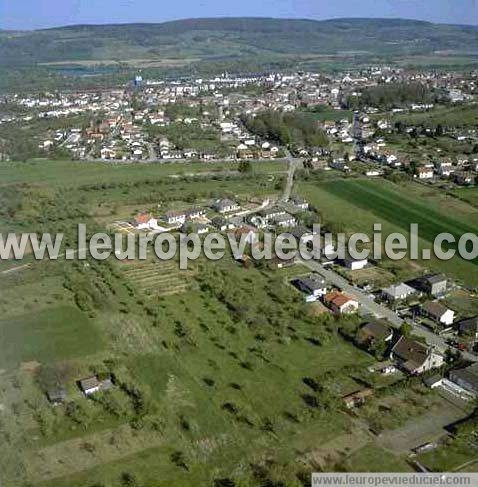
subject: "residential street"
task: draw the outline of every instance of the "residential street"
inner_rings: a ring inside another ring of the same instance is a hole
[[[402,325],[403,321],[397,314],[385,306],[377,303],[360,289],[351,285],[348,281],[338,274],[331,270],[325,269],[323,265],[316,261],[300,261],[307,267],[323,276],[327,282],[339,288],[345,293],[356,299],[363,308],[376,317],[385,318],[393,325],[396,327],[400,327]]]
[[[399,328],[404,322],[396,313],[384,305],[376,302],[360,289],[352,285],[345,279],[334,271],[327,269],[317,261],[307,261],[301,260],[300,262],[314,272],[316,272],[325,278],[327,282],[335,286],[344,292],[357,300],[364,310],[378,318],[383,318],[389,321],[395,328]],[[413,334],[425,338],[428,344],[436,347],[439,351],[444,352],[450,348],[443,337],[432,332],[420,325],[410,323],[413,327]],[[478,362],[478,357],[467,352],[461,352],[463,357],[467,360],[474,362]]]

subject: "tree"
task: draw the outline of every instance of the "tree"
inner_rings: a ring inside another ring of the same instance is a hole
[[[405,337],[409,338],[411,335],[412,330],[412,326],[408,323],[405,322],[401,325],[400,329],[400,333]]]
[[[135,487],[139,485],[138,481],[135,475],[131,473],[127,472],[125,472],[121,474],[121,485],[125,487]]]
[[[252,172],[252,163],[251,165],[250,161],[241,161],[239,164],[239,165],[238,169],[240,173],[248,173]]]

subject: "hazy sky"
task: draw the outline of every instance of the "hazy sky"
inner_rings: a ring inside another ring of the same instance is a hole
[[[0,28],[11,29],[26,29],[84,23],[160,22],[169,20],[194,17],[245,16],[260,16],[323,19],[338,17],[391,17],[412,18],[444,23],[462,23],[478,25],[478,0],[237,0],[233,1],[229,0],[0,0]]]

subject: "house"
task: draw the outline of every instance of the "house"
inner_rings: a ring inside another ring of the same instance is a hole
[[[403,300],[416,293],[415,289],[408,285],[403,283],[401,283],[396,285],[392,285],[387,288],[383,289],[381,292],[383,299],[388,300],[386,301],[393,302],[399,300]]]
[[[387,342],[391,341],[393,337],[393,333],[392,328],[385,323],[378,321],[373,321],[363,325],[360,329],[359,336],[360,334],[360,341],[369,345],[382,342]]]
[[[134,218],[133,222],[133,226],[140,230],[155,229],[159,228],[158,227],[158,222],[156,218],[153,218],[150,214],[144,213],[146,214],[139,214]]]
[[[251,224],[252,225],[258,229],[263,229],[267,227],[267,225],[266,220],[262,217],[257,215],[253,215],[248,218],[248,220]]]
[[[188,221],[183,224],[181,228],[181,232],[190,234],[194,233],[199,235],[204,234],[209,232],[209,228],[204,224],[196,222]]]
[[[472,318],[466,319],[459,322],[457,327],[459,335],[464,335],[472,338],[478,341],[478,316]]]
[[[175,225],[181,225],[185,222],[187,217],[186,212],[182,211],[170,211],[165,214],[164,219],[168,224]]]
[[[349,408],[357,407],[361,406],[365,403],[365,399],[373,394],[373,390],[370,388],[365,388],[360,390],[359,390],[345,396],[342,399],[346,407]]]
[[[235,202],[229,199],[221,199],[216,201],[215,201],[213,205],[212,204],[213,209],[219,213],[227,213],[239,210],[240,206]]]
[[[350,256],[347,256],[344,260],[344,266],[349,269],[352,270],[359,270],[365,268],[368,263],[368,259],[356,259]]]
[[[185,212],[186,216],[186,218],[191,219],[203,218],[206,214],[206,212],[204,209],[200,208],[191,208]]]
[[[106,160],[115,159],[116,157],[116,152],[114,149],[110,149],[110,148],[105,147],[101,149],[100,152],[101,159]]]
[[[433,168],[428,167],[424,166],[422,166],[417,169],[417,174],[418,178],[422,180],[425,179],[429,179],[433,178],[434,174]]]
[[[444,362],[444,357],[433,348],[409,338],[402,336],[391,350],[390,358],[396,362],[398,366],[407,372],[412,375],[418,375],[424,372],[441,366]]]
[[[359,307],[359,305],[357,301],[350,297],[337,291],[324,295],[324,302],[334,313],[345,314],[353,313],[357,311]]]
[[[202,208],[193,208],[183,211],[171,211],[167,212],[163,218],[169,224],[180,225],[184,224],[187,219],[195,219],[204,217],[206,213]]]
[[[286,211],[279,208],[267,208],[262,210],[258,215],[262,216],[267,224],[271,222],[275,219],[281,216],[287,215]]]
[[[312,243],[313,241],[314,233],[305,227],[303,226],[297,226],[292,229],[290,233],[295,237],[299,244],[301,243],[305,244]]]
[[[290,199],[290,201],[294,207],[303,211],[305,211],[309,209],[309,204],[305,199],[295,196]]]
[[[214,227],[220,231],[224,231],[234,229],[235,227],[233,223],[225,218],[221,216],[217,216],[217,217],[212,218],[211,222]]]
[[[301,291],[307,294],[306,301],[313,301],[322,296],[326,296],[327,290],[326,281],[320,276],[316,274],[312,274],[306,277],[300,277],[293,280],[291,283]]]
[[[451,175],[454,171],[454,167],[452,163],[450,162],[441,162],[437,164],[436,170],[439,175],[443,177],[447,177]]]
[[[80,388],[85,395],[90,395],[100,391],[100,383],[97,377],[95,376],[91,376],[93,377],[86,378],[79,381]]]
[[[444,379],[442,375],[440,374],[434,374],[434,375],[426,377],[423,378],[422,381],[425,386],[431,389],[434,389],[438,387],[442,386]]]
[[[96,393],[96,392],[109,390],[113,385],[112,381],[110,377],[104,378],[106,379],[101,380],[96,376],[93,376],[86,378],[79,381],[79,386],[83,393],[87,396]]]
[[[478,397],[478,363],[476,363],[467,367],[460,369],[451,370],[449,374],[449,380],[473,395]]]
[[[430,301],[425,303],[421,306],[421,310],[422,314],[428,317],[437,323],[442,324],[448,326],[452,325],[454,320],[454,311],[447,308],[442,304],[438,302],[434,301]]]
[[[57,387],[59,388],[54,388],[47,391],[46,395],[49,402],[54,405],[58,405],[62,404],[65,400],[67,396],[67,393],[65,389],[61,387]]]
[[[279,215],[273,218],[273,223],[279,227],[284,228],[290,228],[295,226],[296,222],[295,218],[291,215],[287,213],[282,214],[284,215]]]
[[[447,289],[447,281],[445,277],[441,275],[437,274],[435,275],[430,275],[417,279],[412,285],[418,289],[430,295],[437,297],[442,296],[446,293]]]
[[[474,176],[471,172],[467,171],[457,171],[453,174],[453,178],[455,182],[456,183],[464,186],[473,184],[475,180]]]
[[[252,159],[257,158],[257,150],[254,150],[249,146],[245,144],[240,144],[237,148],[237,157],[240,159]]]

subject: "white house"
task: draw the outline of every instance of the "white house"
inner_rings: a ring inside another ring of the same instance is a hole
[[[431,319],[437,323],[442,324],[448,326],[452,325],[454,320],[454,311],[447,308],[442,304],[438,302],[434,301],[430,301],[422,305],[421,310],[423,314]]]
[[[355,259],[350,256],[349,256],[344,259],[344,263],[345,267],[351,270],[359,270],[365,268],[368,263],[368,259]]]
[[[152,217],[150,214],[138,214],[134,219],[133,224],[137,229],[142,230],[147,230],[149,229],[154,230],[159,228],[157,219]]]
[[[450,162],[439,162],[437,166],[437,172],[440,176],[445,177],[447,177],[451,175],[454,171],[454,167],[452,163]]]
[[[434,173],[432,168],[431,168],[423,166],[418,168],[417,173],[419,179],[429,179],[433,178]]]
[[[177,225],[181,224],[182,225],[186,220],[186,216],[187,218],[186,212],[182,211],[170,211],[165,214],[164,219],[168,224]]]
[[[79,384],[81,389],[85,395],[90,395],[95,393],[99,391],[101,385],[97,377],[93,375],[93,377],[86,378],[79,381]]]
[[[316,299],[320,297],[326,295],[327,291],[326,281],[321,276],[314,274],[309,275],[311,276],[295,278],[292,282],[298,289],[307,294],[306,300],[307,302],[318,300]]]
[[[296,226],[296,222],[295,218],[291,215],[287,213],[284,213],[286,214],[276,216],[273,220],[274,224],[278,226],[278,227],[285,228],[295,227]]]
[[[227,213],[239,210],[241,208],[240,207],[236,202],[229,199],[222,199],[215,201],[213,205],[213,209],[217,211],[219,213]]]

